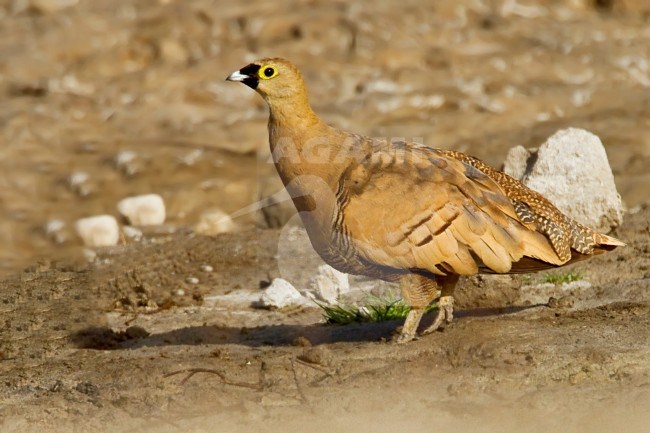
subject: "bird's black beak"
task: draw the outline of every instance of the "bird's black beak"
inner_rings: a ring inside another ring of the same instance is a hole
[[[255,64],[250,64],[237,71],[236,71],[229,75],[226,79],[226,81],[232,81],[241,82],[255,90],[259,83],[258,73],[261,67]]]

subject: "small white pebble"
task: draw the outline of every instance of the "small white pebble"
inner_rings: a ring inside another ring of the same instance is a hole
[[[116,155],[114,159],[115,167],[124,174],[128,176],[132,176],[143,170],[143,165],[141,159],[135,151],[125,150],[120,152]]]
[[[118,153],[115,157],[115,163],[118,168],[130,162],[131,162],[137,158],[137,154],[134,151],[126,150]]]
[[[137,226],[150,226],[163,224],[166,216],[165,205],[161,196],[157,194],[146,194],[137,196],[129,197],[122,200],[117,204],[117,208],[120,214],[127,218],[130,223]]]
[[[199,279],[195,277],[187,277],[185,281],[189,284],[197,284],[199,283]]]
[[[45,225],[45,233],[48,235],[53,235],[62,230],[65,226],[65,222],[59,219],[52,219],[47,221]]]
[[[214,270],[212,266],[204,264],[200,266],[200,271],[208,273],[213,272],[213,270]]]
[[[90,195],[93,191],[93,189],[89,182],[90,180],[90,174],[86,172],[82,171],[76,171],[71,174],[68,178],[68,184],[71,190],[83,197]]]
[[[177,296],[184,296],[185,294],[185,290],[181,288],[174,290],[173,294]]]
[[[202,149],[195,149],[186,154],[178,158],[184,165],[188,166],[192,166],[196,164],[203,156],[204,152]]]
[[[99,215],[78,220],[75,225],[77,234],[81,237],[85,245],[91,247],[113,246],[118,244],[119,238],[119,227],[116,219],[110,215]]]
[[[90,179],[90,175],[86,172],[82,171],[76,171],[71,174],[68,179],[69,184],[72,188],[86,182]]]
[[[282,308],[293,305],[300,305],[306,303],[305,298],[287,281],[281,278],[277,278],[272,281],[270,286],[266,288],[260,298],[260,305],[267,308]]]

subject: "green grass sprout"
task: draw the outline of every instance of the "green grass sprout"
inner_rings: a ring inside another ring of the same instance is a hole
[[[329,305],[317,302],[316,303],[323,311],[323,316],[327,324],[340,325],[344,325],[352,323],[360,323],[379,322],[403,319],[406,317],[411,308],[402,299],[396,298],[391,293],[385,297],[371,297],[365,305],[358,306],[347,304]],[[432,303],[426,308],[425,312],[429,312],[437,308],[437,303]]]
[[[581,280],[585,277],[581,273],[574,271],[569,271],[567,272],[559,272],[546,274],[543,278],[543,283],[549,283],[559,285],[557,284],[562,284],[569,283]]]

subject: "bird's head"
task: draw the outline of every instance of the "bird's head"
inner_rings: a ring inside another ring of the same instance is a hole
[[[299,99],[306,96],[305,84],[301,74],[297,68],[290,62],[284,59],[278,58],[265,58],[254,62],[229,75],[226,79],[228,81],[236,81],[241,82],[255,90],[271,105],[274,101],[292,99]]]

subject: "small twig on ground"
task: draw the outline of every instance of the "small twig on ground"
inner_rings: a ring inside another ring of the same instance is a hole
[[[296,386],[297,389],[301,398],[302,402],[309,406],[309,402],[304,393],[298,379],[295,367],[295,363],[293,358],[290,359],[294,379]]]
[[[184,373],[188,373],[188,376],[183,379],[179,384],[183,385],[193,376],[198,373],[204,373],[213,374],[217,376],[221,379],[224,384],[258,390],[262,389],[262,383],[251,383],[235,381],[232,381],[226,378],[225,374],[219,371],[214,369],[200,368],[191,368],[176,371],[168,373],[163,376],[165,378]]]

